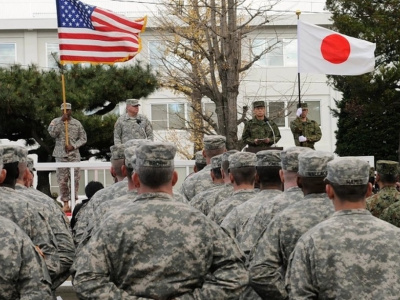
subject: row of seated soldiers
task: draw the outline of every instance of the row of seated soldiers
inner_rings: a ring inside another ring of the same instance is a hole
[[[74,287],[80,299],[260,299],[305,299],[306,295],[314,299],[376,299],[395,299],[400,290],[400,259],[394,254],[399,245],[399,229],[372,216],[365,208],[366,197],[371,195],[372,187],[368,184],[369,164],[356,158],[334,158],[333,154],[301,147],[294,147],[283,150],[268,150],[255,153],[226,151],[224,136],[211,136],[204,139],[205,168],[187,177],[178,192],[171,189],[178,180],[172,166],[176,150],[172,144],[133,140],[121,145],[112,146],[111,173],[118,179],[116,183],[97,192],[78,213],[72,235],[76,254],[73,265],[67,273],[73,276]],[[385,172],[395,173],[392,161],[377,162],[377,183],[389,179],[378,177]],[[35,249],[43,251],[32,238]],[[384,208],[374,202],[374,207]]]

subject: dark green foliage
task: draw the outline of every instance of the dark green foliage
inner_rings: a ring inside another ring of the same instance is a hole
[[[329,76],[330,82],[336,89],[343,93],[343,99],[337,102],[338,109],[332,113],[339,118],[338,125],[336,151],[340,156],[357,155],[374,155],[376,160],[383,159],[398,160],[400,117],[400,67],[400,42],[398,28],[398,20],[400,20],[400,0],[377,1],[373,0],[327,0],[326,8],[333,13],[334,29],[342,33],[376,43],[377,47],[375,52],[376,60],[376,69],[374,73],[367,74],[360,76]]]

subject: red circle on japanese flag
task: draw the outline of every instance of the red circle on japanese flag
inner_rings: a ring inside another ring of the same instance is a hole
[[[350,54],[350,43],[346,38],[341,35],[337,34],[333,34],[326,36],[323,40],[321,44],[321,52],[324,59],[334,64],[340,64],[346,61]]]

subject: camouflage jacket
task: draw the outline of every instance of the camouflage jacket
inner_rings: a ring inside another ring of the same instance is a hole
[[[175,201],[170,195],[163,193],[146,193],[137,196],[117,217],[108,216],[82,249],[74,264],[74,287],[80,299],[98,299],[105,295],[110,299],[236,299],[247,284],[248,276],[244,265],[242,253],[231,238],[218,226],[201,213],[189,205]]]
[[[400,288],[400,261],[398,257],[398,250],[400,246],[400,229],[373,217],[366,209],[355,209],[335,212],[332,217],[314,227],[300,238],[290,259],[286,280],[287,289],[291,299],[398,299]]]
[[[366,205],[367,209],[371,212],[373,216],[380,218],[380,217],[384,210],[393,204],[399,201],[400,201],[400,193],[394,186],[392,187],[388,186],[381,189],[380,189],[378,193],[371,196],[366,200]]]
[[[114,143],[115,145],[119,144],[123,144],[128,141],[132,139],[145,139],[154,140],[153,129],[151,123],[145,115],[139,114],[135,117],[131,117],[126,113],[119,117],[114,126]]]
[[[70,275],[69,271],[75,257],[75,248],[69,225],[65,219],[65,215],[61,210],[54,206],[49,204],[55,202],[51,199],[49,200],[47,195],[41,193],[41,195],[34,192],[24,186],[17,184],[16,187],[16,191],[24,195],[34,202],[35,209],[41,209],[46,217],[46,220],[52,231],[56,240],[57,244],[58,255],[60,259],[60,268],[58,274],[52,280],[53,283],[52,288],[54,289],[61,285]]]
[[[257,210],[263,205],[268,202],[272,202],[274,198],[282,194],[282,191],[276,190],[262,190],[257,193],[255,197],[251,198],[245,202],[233,208],[225,218],[221,224],[221,227],[227,230],[227,232],[235,239],[242,230],[244,225],[248,220],[252,213]]]
[[[0,246],[1,250],[0,261],[1,270],[0,291],[0,299],[43,300],[49,300],[53,299],[51,289],[51,280],[47,271],[46,266],[42,258],[38,253],[29,237],[13,222],[6,218],[0,216]]]
[[[75,161],[80,161],[79,148],[84,145],[87,141],[86,133],[81,123],[77,120],[71,117],[71,120],[68,121],[68,129],[69,145],[73,146],[75,149],[67,153],[66,154],[65,147],[66,144],[65,139],[65,127],[64,123],[61,119],[61,117],[52,120],[48,128],[48,131],[51,137],[55,139],[55,147],[53,152],[53,156],[58,158],[71,156],[75,158],[74,162]]]
[[[0,215],[9,219],[18,225],[31,239],[35,246],[38,246],[43,253],[46,265],[50,276],[52,280],[59,276],[60,268],[60,259],[58,251],[58,244],[53,232],[48,222],[48,216],[42,207],[38,207],[35,202],[34,202],[21,193],[20,193],[13,189],[6,187],[0,187]]]
[[[234,191],[232,195],[227,198],[223,201],[214,206],[211,210],[208,216],[211,220],[213,220],[220,225],[223,221],[226,216],[230,213],[232,209],[241,204],[247,201],[247,200],[256,196],[259,190],[249,189],[242,189],[240,190]]]
[[[299,187],[292,187],[275,197],[270,201],[263,202],[260,207],[252,212],[248,219],[244,224],[241,231],[237,234],[236,238],[242,251],[248,256],[259,238],[275,215],[282,211],[290,205],[296,203],[304,198],[304,195],[302,191]]]
[[[319,141],[322,137],[322,133],[319,125],[316,121],[306,118],[306,122],[302,122],[300,117],[290,122],[290,127],[293,134],[295,145],[298,146],[308,147],[314,149],[314,144]],[[300,143],[298,137],[302,135],[307,138],[307,141]]]
[[[243,143],[250,145],[254,147],[260,147],[271,146],[276,143],[281,139],[281,135],[278,126],[272,121],[267,121],[266,117],[264,120],[259,120],[254,117],[254,118],[246,122],[242,135],[242,139]],[[255,139],[264,139],[267,138],[271,139],[270,143],[261,143],[256,145],[254,142]]]
[[[208,189],[217,186],[213,183],[210,172],[211,170],[211,165],[209,164],[200,171],[185,179],[186,180],[182,183],[180,193],[191,203],[192,198],[199,193]]]
[[[275,216],[261,236],[256,245],[254,251],[254,256],[250,256],[250,284],[263,299],[287,299],[287,294],[285,287],[285,274],[289,257],[301,235],[317,224],[331,216],[334,212],[334,208],[331,200],[324,194],[308,194],[300,201],[288,207]]]

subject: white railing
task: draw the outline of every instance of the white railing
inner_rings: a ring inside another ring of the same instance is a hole
[[[36,163],[35,166],[36,172],[43,171],[48,171],[55,172],[57,168],[70,168],[71,180],[71,208],[73,209],[75,206],[75,195],[74,172],[75,168],[80,168],[84,175],[81,181],[83,180],[85,187],[89,181],[89,172],[93,171],[93,178],[94,180],[102,182],[105,187],[112,184],[112,178],[110,172],[111,162],[84,161],[82,162],[74,162],[52,163]],[[178,189],[185,177],[191,173],[194,164],[194,160],[175,160],[175,168],[178,173],[179,180],[174,189]],[[34,186],[36,186],[37,175],[35,176]],[[52,181],[50,175],[49,177],[50,184]],[[53,187],[57,185],[51,185]]]

